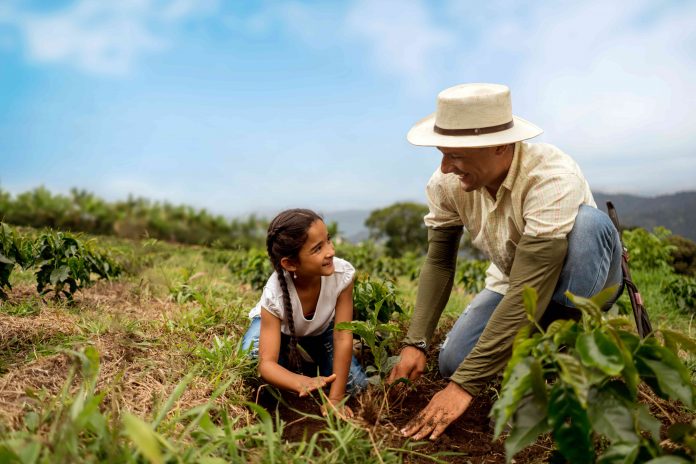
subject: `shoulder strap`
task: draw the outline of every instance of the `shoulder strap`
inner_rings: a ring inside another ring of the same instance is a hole
[[[630,271],[628,265],[628,251],[621,242],[623,251],[621,264],[623,272],[623,279],[628,292],[639,336],[643,338],[652,332],[652,328],[647,311],[643,305],[643,301],[640,293],[637,287],[631,278]],[[607,210],[609,215],[621,238],[620,230],[620,226],[616,210],[611,201],[607,201]]]

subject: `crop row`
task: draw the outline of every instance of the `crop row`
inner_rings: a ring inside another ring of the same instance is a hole
[[[11,289],[10,275],[17,266],[23,269],[35,269],[35,274],[38,292],[43,296],[53,291],[55,299],[63,295],[69,300],[72,300],[74,293],[100,278],[109,279],[118,276],[121,272],[121,268],[111,257],[108,251],[95,249],[93,242],[81,240],[78,236],[62,232],[46,231],[33,238],[30,234],[21,234],[0,221],[0,298],[7,299],[6,289]]]

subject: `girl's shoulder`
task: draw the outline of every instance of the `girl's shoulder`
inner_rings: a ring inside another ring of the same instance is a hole
[[[353,274],[355,271],[355,269],[350,262],[341,258],[334,257],[334,264],[335,272],[344,274],[345,273],[349,273]]]
[[[340,258],[334,257],[334,268],[333,281],[339,293],[346,288],[353,282],[355,274],[355,268],[347,261]]]

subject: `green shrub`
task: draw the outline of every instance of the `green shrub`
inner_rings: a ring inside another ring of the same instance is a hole
[[[16,264],[25,269],[31,265],[33,257],[32,242],[18,235],[15,231],[5,224],[0,221],[0,298],[4,299],[8,297],[3,289],[11,289],[10,275]]]
[[[653,233],[649,233],[645,229],[639,228],[631,230],[625,230],[623,233],[623,242],[628,251],[629,257],[629,264],[632,269],[654,269],[669,270],[672,260],[672,253],[675,247],[668,242],[666,238],[672,235],[670,231],[662,227],[657,227],[653,229]]]
[[[696,278],[696,243],[682,236],[674,235],[666,239],[669,244],[675,247],[671,252],[672,260],[672,265],[675,271],[680,274],[685,274]]]
[[[110,258],[109,254],[92,249],[91,244],[82,242],[77,237],[67,233],[49,231],[40,235],[35,244],[36,254],[35,258],[37,285],[37,290],[41,295],[53,291],[56,298],[63,294],[71,301],[74,293],[93,282],[92,274],[96,274],[100,278],[108,279],[121,274],[121,268]]]
[[[365,321],[372,319],[385,323],[389,321],[394,313],[403,313],[403,308],[399,300],[396,287],[390,280],[379,280],[372,278],[368,273],[358,273],[357,277],[355,280],[353,293],[354,319]],[[372,314],[377,313],[374,318]]]
[[[673,277],[663,285],[662,292],[672,299],[675,307],[682,311],[692,313],[696,312],[696,279],[686,276],[678,275]]]
[[[255,290],[262,290],[268,279],[274,271],[269,258],[265,250],[257,248],[253,248],[244,255],[236,259],[230,260],[228,266],[233,274],[237,275],[242,281],[248,284]]]
[[[485,286],[486,271],[490,264],[488,261],[478,260],[460,260],[457,264],[455,279],[455,285],[461,286],[468,294],[476,294],[483,290]]]
[[[568,463],[591,463],[597,460],[594,438],[600,438],[609,445],[599,457],[599,462],[645,462],[662,455],[676,453],[662,446],[659,421],[653,417],[648,408],[637,401],[639,382],[645,382],[660,398],[679,401],[687,408],[693,411],[695,390],[688,370],[677,354],[678,347],[696,354],[696,343],[687,336],[676,332],[660,330],[662,344],[654,335],[641,340],[634,332],[621,329],[628,323],[625,319],[605,320],[600,309],[613,292],[613,287],[590,299],[568,296],[583,313],[581,322],[556,320],[545,332],[540,327],[532,336],[531,325],[516,336],[512,357],[506,368],[500,395],[491,412],[496,421],[495,436],[499,436],[508,421],[512,427],[505,444],[508,463],[518,451],[534,441],[539,434],[551,432],[557,450]],[[525,304],[529,320],[533,323],[537,307],[536,292],[532,289],[525,289]],[[693,462],[694,456],[682,455],[683,461],[676,457],[668,462]]]

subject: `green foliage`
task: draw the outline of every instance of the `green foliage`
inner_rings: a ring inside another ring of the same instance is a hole
[[[39,236],[34,246],[36,251],[34,263],[38,268],[36,272],[37,284],[37,290],[41,295],[53,291],[57,299],[61,293],[71,300],[75,292],[89,285],[94,281],[93,274],[100,278],[108,279],[118,276],[121,272],[120,268],[107,252],[96,251],[89,242],[83,242],[77,237],[67,233],[48,231]]]
[[[124,201],[109,203],[84,190],[72,189],[69,196],[54,195],[44,187],[39,187],[34,190],[22,193],[13,199],[8,193],[0,191],[0,205],[3,216],[2,220],[12,224],[41,228],[46,227],[71,231],[110,235],[126,238],[142,238],[149,237],[181,243],[215,246],[219,248],[244,249],[262,245],[265,238],[267,222],[252,215],[246,219],[232,220],[184,205],[173,205],[167,202],[154,202],[141,198],[130,197]]]
[[[672,300],[675,307],[680,310],[689,313],[696,313],[696,278],[680,275],[674,276],[663,285],[662,291],[668,298]]]
[[[397,287],[391,281],[374,279],[368,274],[359,272],[354,284],[353,296],[354,318],[357,320],[367,321],[372,319],[384,323],[388,322],[392,317],[394,313],[403,313],[403,308],[399,300]]]
[[[426,205],[408,202],[394,204],[388,207],[372,211],[365,223],[370,232],[370,237],[377,240],[386,240],[385,246],[390,257],[401,257],[405,252],[410,251],[422,254],[427,251],[427,229],[424,224],[423,217],[429,212]]]
[[[680,235],[668,236],[666,240],[669,244],[675,247],[671,252],[672,260],[672,265],[675,271],[679,274],[684,274],[692,277],[696,277],[696,243]]]
[[[461,286],[468,294],[476,294],[482,291],[485,286],[486,271],[490,264],[488,261],[478,260],[458,260],[455,277],[455,285]]]
[[[371,241],[368,241],[355,245],[348,243],[343,243],[336,246],[336,255],[350,262],[359,271],[368,273],[374,276],[394,281],[401,276],[405,276],[414,281],[418,276],[423,260],[422,256],[414,252],[405,252],[401,257],[397,258],[386,255],[384,248]]]
[[[390,357],[389,354],[398,342],[399,335],[401,331],[399,327],[391,322],[393,316],[403,313],[403,309],[398,297],[397,289],[393,283],[387,280],[379,281],[372,278],[367,274],[361,272],[354,283],[353,300],[355,320],[338,324],[336,328],[352,330],[354,334],[360,337],[373,355],[374,365],[366,368],[371,383],[378,384],[390,371],[397,357]]]
[[[677,248],[666,240],[671,235],[670,231],[662,227],[655,227],[652,234],[641,228],[623,231],[623,242],[629,253],[629,262],[631,269],[652,269],[669,270],[672,259],[672,252]]]
[[[620,329],[620,324],[608,323],[600,309],[615,289],[611,288],[590,299],[567,295],[583,313],[582,321],[554,321],[546,331],[540,330],[529,336],[530,331],[523,331],[515,340],[512,357],[505,371],[501,392],[491,412],[496,422],[495,436],[499,436],[506,423],[511,422],[512,428],[505,446],[508,462],[519,451],[534,441],[539,434],[551,432],[558,451],[569,463],[595,462],[594,437],[602,437],[610,445],[598,462],[635,462],[639,455],[642,462],[670,453],[661,447],[658,422],[637,400],[637,384],[643,380],[661,398],[679,401],[693,411],[695,390],[690,378],[690,373],[676,353],[678,347],[696,354],[696,344],[689,337],[673,331],[662,331],[663,344],[654,335],[642,340],[634,333]],[[532,289],[525,289],[525,302],[531,325],[535,324],[532,315],[536,306],[536,292]]]
[[[11,289],[10,275],[16,265],[25,268],[31,265],[33,252],[31,242],[19,236],[9,227],[0,221],[0,298],[4,299],[8,296],[3,289]]]
[[[264,249],[256,248],[252,248],[245,254],[237,257],[229,262],[228,266],[232,273],[234,274],[244,282],[248,284],[255,290],[262,290],[268,279],[274,271],[267,253]]]

